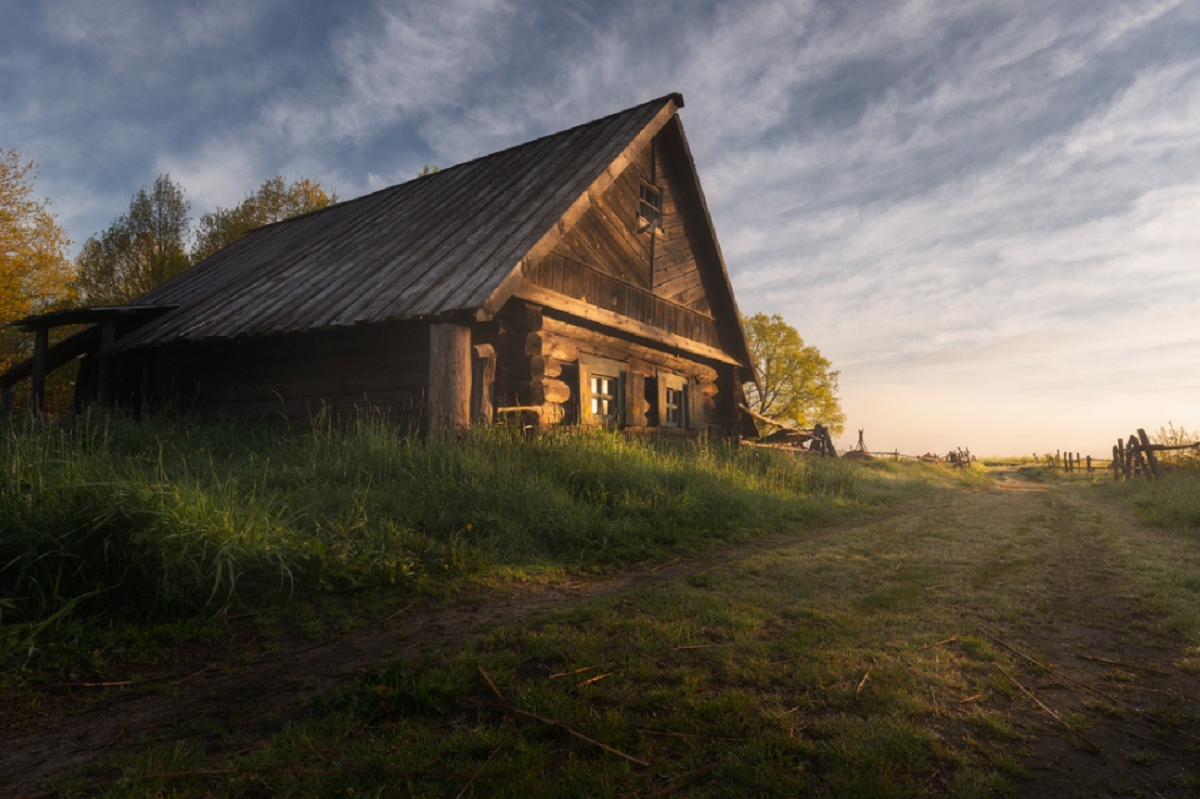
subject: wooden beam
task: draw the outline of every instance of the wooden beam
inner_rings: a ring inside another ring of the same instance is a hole
[[[1158,460],[1153,448],[1152,448],[1147,434],[1144,429],[1140,428],[1137,431],[1138,437],[1146,456],[1151,472],[1155,478],[1160,478]]]
[[[430,432],[449,431],[458,432],[467,428],[470,423],[472,374],[471,359],[472,353],[470,328],[452,324],[433,324],[430,328],[430,348],[429,387],[427,397],[427,411]]]
[[[30,407],[33,412],[39,414],[44,411],[45,380],[47,372],[46,361],[48,346],[48,328],[43,327],[37,329],[35,333],[35,344],[32,362],[32,375],[30,393]]]
[[[101,329],[101,336],[100,345],[97,355],[99,359],[98,370],[98,402],[101,407],[113,407],[115,403],[115,379],[113,359],[108,350],[115,341],[115,319],[108,318],[100,323]]]
[[[612,329],[631,336],[722,363],[738,366],[743,365],[724,351],[659,329],[545,288],[526,282],[513,295]]]

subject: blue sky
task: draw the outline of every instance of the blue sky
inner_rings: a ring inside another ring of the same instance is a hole
[[[39,187],[78,246],[126,209],[132,193],[165,171],[186,188],[194,215],[237,201],[272,175],[316,177],[346,198],[412,178],[426,164],[451,165],[675,91],[685,94],[683,117],[740,306],[746,312],[780,313],[839,367],[850,442],[861,426],[871,447],[921,453],[968,445],[977,453],[1028,453],[1067,448],[1099,455],[1137,426],[1200,424],[1200,1],[1049,0],[796,2],[523,2],[495,0],[292,2],[147,2],[135,0],[0,0],[0,147],[21,149],[42,165]]]

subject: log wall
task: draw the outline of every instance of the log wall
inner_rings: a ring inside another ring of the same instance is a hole
[[[428,388],[430,339],[428,324],[406,323],[378,325],[191,345],[155,352],[150,361],[146,380],[153,405],[175,404],[209,418],[283,419],[303,423],[325,412],[341,417],[367,412],[381,412],[392,418],[416,426],[422,423],[422,405]]]

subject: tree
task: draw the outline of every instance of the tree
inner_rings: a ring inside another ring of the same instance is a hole
[[[52,309],[73,300],[74,269],[67,255],[70,242],[50,211],[48,200],[34,198],[33,193],[38,167],[16,150],[0,151],[0,324]],[[29,337],[4,324],[0,329],[0,373],[28,354]]]
[[[185,198],[183,189],[165,174],[159,176],[150,188],[143,186],[132,198],[128,212],[117,218],[103,234],[87,239],[78,260],[80,292],[89,304],[120,304],[134,299],[183,271],[190,265],[184,245],[190,229],[190,204]]]
[[[798,332],[778,315],[759,314],[741,319],[748,338],[758,385],[747,384],[746,394],[749,407],[759,414],[784,422],[792,422],[802,428],[808,428],[817,423],[825,425],[835,437],[844,429],[845,418],[837,395],[839,372],[831,369],[831,364],[814,346],[806,346]]]
[[[336,192],[325,192],[319,181],[302,178],[288,185],[283,177],[278,175],[263,183],[257,192],[248,196],[234,208],[219,208],[202,216],[198,226],[195,246],[192,252],[192,262],[197,263],[231,244],[255,228],[325,207],[339,201]]]

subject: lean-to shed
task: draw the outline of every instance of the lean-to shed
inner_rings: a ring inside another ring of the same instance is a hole
[[[343,414],[371,408],[419,425],[457,428],[507,417],[531,425],[597,424],[682,435],[737,435],[743,382],[753,380],[748,347],[720,250],[678,113],[683,98],[673,94],[586,124],[255,231],[125,307],[76,309],[19,321],[38,336],[34,358],[0,376],[0,388],[31,377],[35,403],[47,370],[82,355],[76,401],[138,410],[173,405],[205,416],[310,418],[321,411]],[[54,347],[47,347],[47,328],[68,321],[94,325]]]

